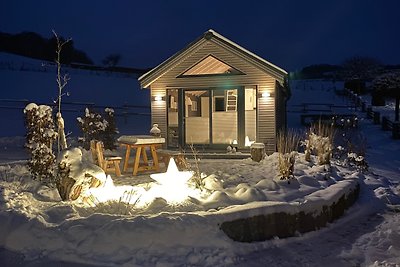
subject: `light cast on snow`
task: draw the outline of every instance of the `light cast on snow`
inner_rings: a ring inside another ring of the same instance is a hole
[[[156,200],[162,198],[170,204],[176,205],[183,202],[188,199],[189,196],[198,198],[201,194],[195,189],[190,187],[188,184],[189,179],[193,176],[193,172],[189,171],[179,171],[174,160],[172,158],[168,165],[167,171],[164,173],[151,174],[150,177],[157,182],[155,183],[151,183],[150,188],[146,191],[142,186],[132,186],[126,185],[120,186],[116,186],[112,178],[108,175],[106,180],[102,186],[98,188],[92,188],[87,191],[86,199],[89,206],[98,203],[103,203],[109,201],[118,201],[137,206],[138,208],[142,208]]]
[[[156,197],[160,197],[165,199],[168,203],[172,204],[176,204],[180,203],[184,201],[190,196],[195,196],[199,193],[194,189],[189,187],[188,183],[189,179],[195,174],[191,171],[179,171],[173,158],[170,159],[166,173],[151,174],[150,177],[155,180],[157,184],[151,187],[148,193]]]

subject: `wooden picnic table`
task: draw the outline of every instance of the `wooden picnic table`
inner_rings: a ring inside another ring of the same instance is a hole
[[[118,142],[121,146],[125,146],[126,148],[125,158],[123,170],[125,173],[128,168],[129,160],[131,149],[136,149],[136,154],[134,159],[133,168],[133,175],[135,175],[139,172],[152,170],[159,171],[159,165],[158,156],[156,150],[161,147],[165,142],[165,138],[147,135],[125,135],[118,138]],[[150,151],[153,162],[152,166],[149,162],[146,152],[147,147]],[[142,158],[144,165],[140,165],[141,158]]]

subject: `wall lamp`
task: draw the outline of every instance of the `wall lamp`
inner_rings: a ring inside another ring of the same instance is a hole
[[[165,96],[152,96],[152,101],[165,101]]]
[[[258,95],[260,99],[261,98],[267,98],[272,97],[272,96],[270,92],[264,92],[262,93],[261,93]]]

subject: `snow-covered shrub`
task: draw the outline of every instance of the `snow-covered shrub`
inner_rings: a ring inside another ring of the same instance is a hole
[[[100,167],[88,161],[83,161],[82,152],[79,148],[70,148],[62,151],[59,155],[57,161],[58,165],[57,180],[57,188],[62,200],[75,200],[82,196],[84,196],[86,191],[90,188],[97,187],[103,184],[106,180],[106,174]]]
[[[281,177],[279,178],[282,180],[294,178],[294,172],[295,158],[297,154],[297,151],[299,143],[299,138],[298,134],[292,131],[288,131],[286,134],[282,132],[278,134],[277,139],[277,152],[279,153],[278,168],[279,173]]]
[[[114,110],[107,108],[105,110],[106,114],[104,117],[99,113],[92,110],[85,108],[85,117],[78,117],[77,120],[82,132],[83,136],[78,139],[82,144],[85,149],[90,149],[90,140],[96,140],[103,141],[105,149],[114,149],[115,147],[116,134],[118,133],[115,123],[114,114]]]
[[[105,130],[103,134],[103,139],[104,147],[111,150],[116,148],[115,147],[116,139],[119,132],[116,126],[114,111],[112,108],[105,108],[105,113],[104,117],[107,122],[107,124]]]
[[[51,107],[44,105],[39,106],[34,103],[31,103],[26,106],[24,110],[26,126],[27,130],[25,147],[26,146],[30,153],[30,158],[28,162],[28,167],[34,179],[37,179],[47,184],[51,184],[55,182],[55,161],[56,157],[53,151],[53,144],[57,138],[54,121],[52,115],[52,111]]]
[[[355,167],[360,171],[364,172],[368,170],[368,164],[365,157],[366,153],[366,146],[367,148],[366,140],[363,136],[359,134],[355,134],[351,131],[347,131],[342,134],[343,141],[342,139],[342,145],[337,146],[333,151],[334,157],[337,161],[337,165],[338,164],[348,167]]]
[[[347,154],[347,161],[349,166],[353,166],[362,172],[367,171],[368,169],[368,164],[364,156],[360,155],[359,155],[356,153],[352,152]]]

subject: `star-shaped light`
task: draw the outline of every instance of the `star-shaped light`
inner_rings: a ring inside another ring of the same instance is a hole
[[[150,177],[155,180],[159,184],[152,187],[149,191],[153,191],[156,197],[160,197],[164,198],[167,202],[172,203],[178,203],[183,201],[190,195],[193,190],[189,188],[187,182],[192,177],[194,173],[190,171],[179,171],[173,158],[171,158],[168,165],[166,173],[151,174]]]

